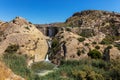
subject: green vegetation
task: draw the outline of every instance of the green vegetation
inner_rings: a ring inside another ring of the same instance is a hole
[[[80,36],[88,38],[94,36],[94,31],[90,29],[83,29],[81,33],[79,34]]]
[[[14,53],[11,54],[7,53],[3,55],[3,60],[8,67],[16,74],[21,76],[29,80],[33,80],[29,78],[33,77],[32,76],[32,75],[31,71],[27,68],[27,64],[26,61],[27,59],[25,55],[21,55]]]
[[[79,49],[77,52],[78,57],[79,56],[81,55],[81,51]]]
[[[27,26],[26,25],[25,29],[29,30],[31,29]]]
[[[27,67],[27,61],[26,63],[27,59],[27,56],[25,55],[21,55],[16,53],[19,48],[19,46],[14,44],[15,45],[12,45],[8,46],[6,50],[4,51],[6,52],[2,57],[3,62],[16,74],[21,76],[27,80],[32,80],[36,78],[36,74],[35,76],[32,71]]]
[[[100,48],[101,47],[97,45],[96,47],[95,45],[95,49],[99,50]]]
[[[58,46],[59,42],[55,37],[52,41],[52,48],[54,48]]]
[[[58,70],[54,71],[54,72],[40,78],[42,80],[119,80],[120,78],[120,64],[116,64],[119,62],[115,63],[117,62],[112,62],[108,63],[102,60],[97,59],[97,60],[92,59],[94,60],[89,59],[91,60],[78,60],[80,61],[75,60],[71,61],[73,60],[69,61],[62,61],[60,66]]]
[[[19,49],[19,45],[14,44],[10,44],[12,45],[9,45],[5,51],[7,53],[14,53]]]
[[[97,44],[97,42],[92,42],[92,44]]]
[[[78,38],[78,41],[81,42],[85,41],[85,38]]]
[[[113,45],[118,48],[119,51],[120,49],[120,45],[118,44]]]
[[[112,42],[105,38],[101,41],[101,43],[99,44],[108,45],[112,43]]]
[[[112,44],[115,40],[120,39],[119,37],[115,36],[111,36],[107,35],[101,42],[100,44],[107,45]]]
[[[112,46],[108,45],[110,46],[107,46],[107,49],[112,49]]]
[[[66,31],[70,31],[71,33],[71,29],[70,28],[66,28]]]
[[[100,52],[98,50],[94,49],[90,51],[89,50],[88,56],[89,56],[93,59],[100,59],[102,56]]]
[[[56,66],[54,64],[47,62],[41,61],[43,62],[39,62],[33,63],[31,67],[32,71],[37,72],[39,72],[45,70],[51,70]]]
[[[85,43],[85,46],[89,46],[89,43]]]
[[[55,69],[54,72],[50,73],[45,76],[38,76],[33,73],[39,72],[45,70],[49,70],[53,69],[54,66],[55,65],[42,62],[35,63],[31,66],[30,70],[27,66],[27,62],[26,64],[27,58],[25,55],[22,55],[14,53],[11,54],[7,53],[3,55],[3,60],[8,67],[10,67],[10,68],[14,73],[23,77],[27,80],[120,80],[120,62],[116,61],[106,62],[97,58],[101,58],[101,54],[100,52],[96,50],[93,50],[89,52],[90,56],[95,59],[79,60],[67,60],[69,61],[62,60],[60,65],[59,65],[58,69]],[[77,53],[79,56],[81,52],[79,49]]]
[[[57,38],[55,38],[52,40],[52,44],[51,45],[52,46],[51,49],[49,50],[49,53],[48,53],[50,57],[50,59],[53,59],[56,54],[61,50],[61,46],[60,45],[61,45],[61,43],[59,43],[59,40]],[[50,53],[50,54],[49,54]]]

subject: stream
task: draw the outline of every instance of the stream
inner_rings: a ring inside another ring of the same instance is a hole
[[[59,69],[56,67],[58,66],[52,63],[51,62],[49,59],[49,51],[48,49],[48,54],[46,54],[45,60],[41,62],[39,62],[39,63],[38,67],[39,65],[38,70],[37,68],[36,74],[40,76],[44,76],[48,74],[49,73],[54,72],[55,69]],[[51,48],[51,46],[52,42],[51,37],[54,37],[56,33],[55,29],[51,27],[49,28],[48,29],[48,35],[47,35],[50,39],[47,40],[48,46],[50,50]],[[40,66],[41,65],[40,67],[39,64]]]

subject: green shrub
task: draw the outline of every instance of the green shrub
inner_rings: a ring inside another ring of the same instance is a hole
[[[31,29],[27,26],[26,25],[25,29],[29,30]]]
[[[52,41],[52,48],[54,48],[58,46],[59,44],[59,42],[55,37]]]
[[[89,46],[89,43],[85,43],[85,46]]]
[[[112,46],[108,45],[110,46],[107,46],[107,49],[112,49]]]
[[[92,44],[97,44],[97,42],[92,42]]]
[[[97,50],[100,49],[100,46],[96,45],[98,46],[95,46],[95,50],[96,48]]]
[[[19,50],[19,45],[13,44],[15,45],[10,44],[12,45],[8,46],[6,50],[4,51],[8,53],[13,53],[17,52],[18,48]]]
[[[100,43],[100,44],[107,45],[112,44],[114,40],[112,36],[106,36]]]
[[[86,38],[91,37],[95,35],[93,30],[91,29],[83,29],[81,33],[80,32],[80,36],[84,37],[88,37]]]
[[[70,31],[71,33],[71,29],[70,28],[66,28],[66,31]]]
[[[51,70],[56,66],[53,64],[48,62],[42,61],[41,62],[37,62],[32,64],[31,69],[35,72],[39,72],[45,70]]]
[[[104,62],[103,60],[97,59],[98,60],[93,59],[89,59],[87,60],[72,60],[62,61],[62,63],[57,70],[54,71],[54,72],[42,77],[40,77],[40,80],[118,80],[120,79],[119,75],[120,77],[120,67],[119,63],[115,61],[113,62]]]
[[[78,38],[78,41],[81,42],[85,41],[85,38]]]
[[[77,52],[78,57],[79,56],[81,55],[81,51],[79,49]]]
[[[102,57],[101,53],[97,50],[96,49],[92,49],[94,50],[89,51],[88,56],[89,56],[93,59],[98,59]]]
[[[8,67],[16,74],[28,79],[29,80],[31,80],[28,78],[33,77],[30,75],[32,75],[31,71],[27,68],[27,62],[26,64],[27,59],[24,55],[20,55],[15,53],[11,54],[7,53],[3,55],[3,60]]]
[[[116,80],[120,80],[120,69],[116,67],[114,67],[111,71],[110,75],[112,78],[112,79]]]

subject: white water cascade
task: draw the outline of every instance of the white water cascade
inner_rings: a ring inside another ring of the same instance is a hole
[[[45,59],[46,62],[50,62],[50,60],[48,58],[48,53]]]
[[[50,38],[47,42],[48,43],[49,50],[51,48],[51,42],[52,42]],[[45,60],[46,62],[50,62],[49,57],[49,55],[47,54],[45,58]],[[49,53],[49,51],[48,49],[48,53]]]

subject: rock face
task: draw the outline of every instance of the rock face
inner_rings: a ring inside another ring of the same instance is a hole
[[[69,18],[67,19],[65,23],[66,23],[66,26],[75,27],[80,27],[80,29],[91,29],[95,32],[102,32],[106,34],[108,34],[112,36],[116,36],[120,35],[119,33],[120,19],[120,15],[119,13],[111,12],[104,11],[92,10],[85,10],[87,11],[78,12],[74,14]]]
[[[8,68],[3,64],[5,63],[0,62],[0,80],[25,80],[25,79],[21,77],[16,75]]]
[[[9,22],[3,23],[0,24],[0,54],[4,53],[4,52],[8,46],[12,44],[16,44],[20,46],[19,47],[18,53],[25,54],[29,56],[27,57],[31,57],[35,62],[38,61],[44,60],[46,54],[48,50],[48,46],[44,35],[33,25],[29,23],[24,19],[20,17],[15,17],[17,18]]]
[[[56,37],[59,42],[60,43],[64,42],[65,40],[66,44],[65,44],[67,51],[66,49],[67,53],[66,51],[66,57],[64,58],[68,59],[75,59],[79,60],[80,59],[87,58],[88,57],[87,54],[90,50],[95,49],[95,45],[96,47],[97,45],[98,44],[92,44],[94,43],[92,42],[96,41],[96,43],[98,43],[102,41],[105,37],[105,34],[101,33],[98,33],[100,34],[89,38],[85,38],[83,37],[68,31],[63,31],[65,32],[59,32],[56,36]],[[62,45],[64,44],[60,44],[61,47],[60,51],[58,53],[60,52],[62,58],[63,57],[64,57],[64,51]],[[107,46],[103,46],[99,44],[98,45],[101,46],[99,47],[104,47],[104,48]],[[79,39],[84,39],[84,41],[79,41]],[[100,49],[101,52],[105,49]],[[79,54],[78,52],[79,50]],[[57,53],[56,55],[58,55]]]
[[[120,46],[119,42],[120,38],[120,14],[118,13],[104,11],[92,10],[88,10],[86,11],[78,12],[74,14],[69,18],[68,18],[64,24],[66,25],[63,30],[65,30],[60,32],[54,37],[59,41],[57,48],[55,48],[54,47],[53,52],[55,51],[54,56],[52,54],[53,60],[53,62],[57,63],[60,60],[64,58],[68,60],[75,59],[81,59],[86,58],[88,57],[87,53],[92,50],[95,49],[96,49],[103,55],[105,49],[108,47],[112,46],[112,49],[109,50],[109,55],[110,60],[118,59],[120,56]],[[62,42],[66,42],[66,56],[64,56],[64,51],[62,47]],[[117,43],[117,47],[116,48],[115,43]]]

